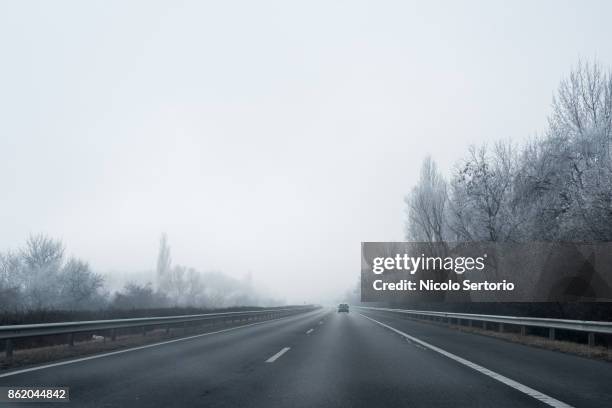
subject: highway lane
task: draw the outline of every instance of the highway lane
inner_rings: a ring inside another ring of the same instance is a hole
[[[284,357],[262,372],[253,385],[261,391],[251,396],[251,406],[298,407],[489,407],[546,406],[538,401],[449,360],[425,351],[354,313],[348,314],[334,314],[310,334],[310,338],[302,340]],[[232,396],[228,389],[217,399],[224,402],[223,407],[240,406],[239,401]]]
[[[342,407],[459,407],[463,406],[500,407],[543,407],[548,405],[518,390],[403,337],[353,311],[347,315],[325,309],[301,315],[111,356],[0,378],[0,385],[24,385],[71,386],[72,406],[99,407],[159,407],[200,406],[223,407],[308,407],[319,406]],[[439,346],[546,394],[559,402],[577,406],[610,406],[610,365],[605,363],[554,353],[402,319],[387,314],[363,313]],[[584,379],[576,379],[575,392],[566,381],[572,370]],[[581,370],[594,370],[591,374]]]
[[[576,407],[612,407],[612,364],[587,358],[528,346],[501,340],[495,338],[453,330],[437,324],[426,323],[408,319],[397,313],[354,309],[356,311],[414,336],[424,341],[524,384]]]
[[[85,361],[0,378],[0,385],[21,385],[70,386],[71,405],[81,407],[181,407],[198,405],[212,390],[251,376],[265,358],[278,351],[279,340],[286,342],[295,336],[301,336],[310,327],[316,324],[329,314],[329,310],[320,310],[276,320],[258,323],[180,341]],[[67,406],[62,403],[45,403],[45,406]],[[13,406],[25,407],[30,404],[17,403]]]

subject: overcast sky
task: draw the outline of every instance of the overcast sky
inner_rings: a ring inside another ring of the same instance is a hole
[[[310,1],[80,2],[0,0],[0,251],[20,246],[29,234],[41,232],[64,240],[69,253],[88,260],[97,272],[153,270],[161,232],[167,231],[175,262],[206,270],[220,270],[238,278],[251,271],[255,282],[290,302],[321,301],[354,286],[359,274],[360,242],[403,240],[403,198],[415,182],[422,157],[431,152],[446,173],[465,152],[469,144],[508,138],[520,141],[543,131],[557,83],[581,57],[612,65],[612,2],[544,1],[506,2]]]

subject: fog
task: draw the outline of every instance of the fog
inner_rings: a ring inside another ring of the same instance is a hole
[[[404,239],[404,197],[417,182],[423,158],[433,154],[442,173],[448,174],[470,145],[501,140],[523,141],[546,130],[553,92],[579,58],[596,59],[608,68],[612,62],[611,3],[503,2],[304,2],[61,2],[0,2],[0,186],[0,252],[18,247],[32,234],[46,234],[65,243],[67,255],[82,259],[114,285],[154,277],[161,234],[167,233],[175,263],[204,271],[219,271],[234,279],[251,279],[257,290],[289,303],[337,301],[358,282],[360,241],[395,241]]]

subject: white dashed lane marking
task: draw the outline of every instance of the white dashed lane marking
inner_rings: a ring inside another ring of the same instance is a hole
[[[291,347],[285,347],[282,349],[277,353],[272,356],[266,360],[266,363],[272,363],[274,362],[284,354],[291,349],[289,348]]]

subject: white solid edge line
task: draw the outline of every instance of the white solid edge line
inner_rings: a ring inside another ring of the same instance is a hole
[[[0,378],[2,378],[29,372],[75,363],[124,353],[158,346],[192,339],[225,332],[236,330],[247,327],[278,321],[292,316],[279,317],[280,318],[233,327],[212,332],[203,333],[199,334],[151,344],[100,354],[70,360],[47,364],[0,374]]]
[[[313,332],[315,330],[313,328],[309,329],[306,333],[307,334],[309,334]]]
[[[558,400],[513,380],[467,360],[421,340],[392,327],[360,313],[360,315],[410,340],[427,348],[475,370],[506,385],[532,397],[550,406],[557,408],[573,408],[572,406]]]
[[[290,350],[290,347],[285,347],[265,361],[267,363],[272,363],[275,361],[288,351]]]

